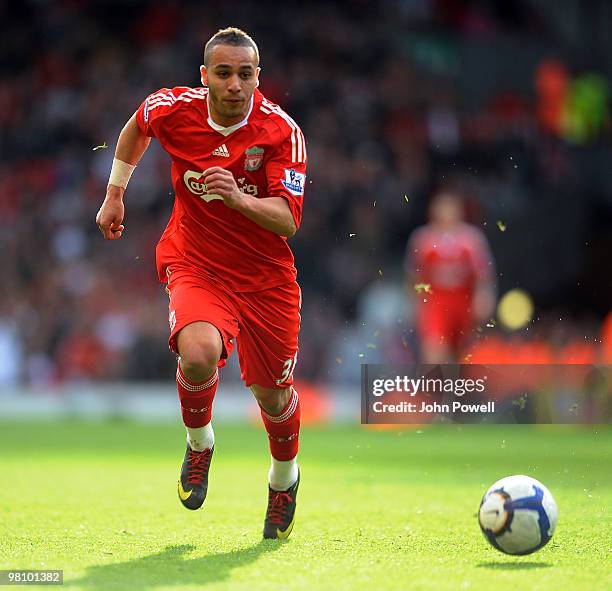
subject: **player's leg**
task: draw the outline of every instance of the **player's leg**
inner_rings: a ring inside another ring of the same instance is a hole
[[[445,340],[447,335],[441,334],[433,338],[430,337],[423,340],[421,344],[422,356],[422,362],[425,364],[435,365],[449,363],[453,362],[453,349]]]
[[[208,474],[214,450],[214,432],[212,426],[212,411],[219,380],[218,367],[223,365],[232,348],[232,337],[237,334],[237,322],[224,294],[220,293],[218,287],[210,285],[199,277],[183,276],[173,273],[169,284],[171,333],[169,341],[170,348],[178,355],[176,380],[183,421],[187,431],[187,443],[178,486],[178,495],[183,505],[191,510],[201,508],[206,496],[208,487]]]
[[[213,324],[199,321],[190,324],[181,329],[176,338],[178,352],[177,377],[177,387],[183,420],[187,433],[187,445],[178,486],[178,495],[183,505],[189,509],[197,509],[201,507],[206,497],[208,486],[208,474],[214,450],[214,432],[212,426],[212,407],[218,384],[218,370],[217,365],[223,350],[221,335]]]
[[[257,385],[252,385],[251,390],[259,405],[263,422],[269,437],[271,457],[271,465],[268,476],[270,487],[274,490],[280,491],[289,489],[297,481],[298,475],[297,455],[299,442],[300,416],[300,406],[298,393],[292,386],[282,389],[268,388]]]
[[[222,337],[216,327],[208,322],[197,321],[186,326],[178,333],[176,340],[178,352],[177,377],[177,386],[183,419],[188,433],[188,441],[192,449],[199,452],[212,448],[214,444],[214,434],[211,423],[213,402],[218,384],[218,364],[223,351]]]
[[[430,364],[434,365],[448,363],[452,362],[452,348],[449,340],[448,311],[445,307],[445,302],[437,299],[435,295],[428,297],[428,302],[420,303],[416,315],[416,324],[421,353],[421,362],[425,364]]]
[[[462,363],[466,362],[466,355],[468,347],[471,343],[473,338],[477,336],[478,318],[475,314],[469,297],[467,303],[456,307],[458,308],[454,313],[454,330],[452,342],[455,353],[455,358],[457,363]]]
[[[264,538],[286,538],[292,531],[299,480],[297,457],[299,445],[300,417],[300,405],[298,393],[293,386],[293,372],[297,358],[301,300],[299,287],[295,282],[258,293],[240,295],[241,330],[238,340],[238,350],[243,379],[251,389],[259,404],[264,425],[268,434],[271,459],[268,484],[268,506],[264,527]]]
[[[254,384],[251,389],[259,405],[263,423],[268,434],[271,457],[271,465],[268,475],[268,505],[264,522],[264,538],[283,539],[288,537],[293,528],[300,474],[297,459],[299,444],[300,420],[301,411],[298,393],[292,386],[282,389],[265,387]]]

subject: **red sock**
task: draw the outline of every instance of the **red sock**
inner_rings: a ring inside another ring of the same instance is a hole
[[[260,410],[264,425],[268,434],[270,445],[270,449],[272,457],[280,461],[287,461],[292,459],[298,454],[299,444],[300,416],[301,415],[299,399],[297,391],[292,388],[292,393],[289,401],[287,405],[280,414],[275,416],[268,414],[262,407]]]
[[[217,368],[210,378],[203,382],[197,383],[193,383],[184,375],[179,362],[176,375],[177,387],[183,420],[186,427],[195,428],[204,426],[210,422],[212,417],[212,404],[217,389],[219,378]]]

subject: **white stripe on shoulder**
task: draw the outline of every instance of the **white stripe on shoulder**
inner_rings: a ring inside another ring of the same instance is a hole
[[[180,94],[178,98],[185,96],[190,96],[196,98],[203,98],[207,93],[208,92],[204,89],[190,89]]]
[[[296,131],[297,143],[297,155],[298,162],[304,163],[306,158],[305,149],[305,143],[302,132],[299,126],[294,119],[289,116],[284,110],[277,106],[276,109],[279,114],[285,119],[287,120],[289,124],[294,126]]]
[[[148,102],[149,108],[152,108],[159,105],[160,104],[171,105],[175,103],[175,100],[164,97],[160,97],[153,100],[148,99],[150,100]]]
[[[159,92],[153,93],[149,96],[149,100],[151,101],[155,100],[159,98],[165,98],[171,100],[175,99],[173,94],[169,91],[157,91]]]
[[[158,94],[153,97],[149,97],[149,105],[153,105],[160,101],[166,101],[171,103],[175,103],[175,99],[172,95],[164,94]]]
[[[291,130],[292,154],[292,163],[298,162],[300,155],[297,150],[296,131],[297,126],[291,122],[289,116],[284,116],[283,112],[279,108],[268,101],[264,98],[262,105],[269,109],[270,113],[274,113],[284,119],[289,126]]]
[[[160,106],[171,106],[175,103],[168,101],[163,101],[159,100],[154,104],[153,105],[149,104],[148,107],[149,112],[156,108]]]
[[[272,103],[264,98],[262,103],[268,108],[276,112],[291,123],[297,129],[299,129],[299,125],[279,106]]]
[[[171,91],[167,92],[158,92],[149,96],[148,101],[149,109],[159,106],[164,105],[168,106],[173,105],[176,101],[180,100],[184,102],[190,102],[194,99],[205,99],[207,94],[207,89],[190,89],[183,91],[177,98]]]
[[[185,101],[186,102],[190,102],[194,99],[199,99],[201,100],[206,98],[206,95],[197,93],[194,93],[190,91],[188,91],[183,93],[179,96],[177,100]]]
[[[266,99],[264,97],[261,108],[264,113],[269,114],[273,113],[281,117],[291,129],[292,151],[292,162],[304,163],[306,159],[305,141],[301,130],[295,121],[284,111],[278,106],[271,103]]]

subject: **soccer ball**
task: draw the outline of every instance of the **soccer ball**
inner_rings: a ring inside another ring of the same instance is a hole
[[[549,490],[536,479],[523,475],[517,475],[504,478],[494,483],[483,496],[479,511],[479,522],[481,530],[492,546],[505,553],[513,555],[525,555],[535,552],[548,543],[554,533],[557,521],[557,506]]]

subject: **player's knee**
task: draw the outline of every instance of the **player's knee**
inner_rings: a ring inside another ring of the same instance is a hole
[[[213,347],[201,343],[191,347],[186,348],[185,353],[181,352],[181,366],[185,374],[189,377],[193,374],[206,377],[213,373],[220,357],[220,352]]]
[[[251,390],[260,406],[268,413],[274,415],[281,413],[285,408],[289,402],[291,395],[292,388],[290,387],[283,389],[266,388],[256,385],[252,385]]]
[[[181,367],[187,378],[197,381],[205,379],[215,371],[222,352],[222,348],[221,344],[210,338],[199,338],[187,340],[179,345],[179,352],[181,359]]]

